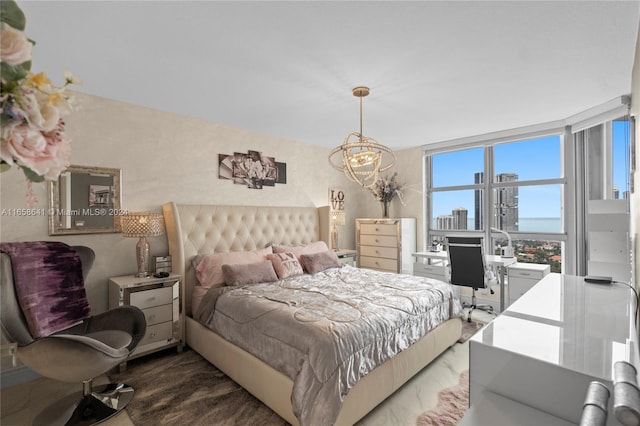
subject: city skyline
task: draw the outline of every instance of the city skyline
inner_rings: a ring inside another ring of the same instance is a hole
[[[494,145],[494,172],[496,176],[495,182],[506,181],[498,176],[515,175],[517,180],[524,181],[560,178],[562,174],[561,159],[561,136],[549,136],[530,141],[523,141]],[[534,223],[533,219],[543,219],[554,226],[549,232],[561,232],[561,225],[556,225],[562,216],[562,185],[558,184],[530,185],[517,187],[511,197],[517,199],[517,209],[511,209],[512,215],[517,211],[516,223],[520,224],[524,221],[529,224]],[[462,186],[481,183],[484,166],[484,148],[480,147],[434,155],[432,179],[434,188]],[[469,213],[469,229],[483,229],[482,190],[448,190],[431,192],[433,225],[437,227],[437,217],[442,216],[451,216],[454,209],[465,208]],[[612,121],[612,171],[613,187],[617,189],[616,198],[623,198],[629,187],[628,165],[629,139],[629,121]],[[507,209],[501,213],[509,214],[507,193],[495,194],[494,200]],[[532,230],[520,227],[521,232]],[[514,223],[512,218],[509,223]]]

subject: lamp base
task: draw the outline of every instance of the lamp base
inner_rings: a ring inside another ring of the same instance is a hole
[[[139,241],[136,246],[136,257],[137,261],[138,273],[134,276],[139,277],[149,277],[149,261],[150,245],[145,237],[141,237]]]
[[[338,235],[337,230],[335,224],[334,224],[332,229],[331,230],[330,238],[331,240],[331,247],[333,251],[338,251]]]

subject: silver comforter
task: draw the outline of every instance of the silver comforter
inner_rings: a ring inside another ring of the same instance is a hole
[[[463,316],[463,310],[448,284],[435,280],[344,266],[312,275],[307,274],[270,283],[212,289],[205,296],[195,317],[207,326],[228,340],[259,358],[293,380],[292,407],[301,425],[329,425],[334,423],[341,408],[343,398],[359,379],[376,367],[417,341],[431,330],[450,318]]]

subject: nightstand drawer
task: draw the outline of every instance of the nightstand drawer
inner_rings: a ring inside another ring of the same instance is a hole
[[[173,307],[171,304],[167,304],[142,310],[145,316],[146,321],[148,326],[168,321],[172,321],[173,317]]]
[[[398,255],[398,251],[397,247],[388,247],[372,246],[368,246],[362,245],[360,248],[361,257],[362,256],[378,257],[392,259],[397,259]]]
[[[164,322],[164,323],[148,326],[147,327],[145,335],[140,342],[138,346],[142,348],[145,345],[165,340],[169,340],[173,338],[172,327],[173,322]]]
[[[173,303],[173,289],[170,287],[164,287],[162,288],[153,289],[144,291],[132,292],[130,295],[130,304],[138,307],[141,309]]]
[[[397,260],[393,259],[387,259],[372,257],[364,256],[360,256],[360,267],[387,271],[394,272],[398,272],[398,264]]]
[[[398,241],[397,237],[393,236],[368,235],[367,235],[362,234],[360,237],[360,244],[364,246],[364,245],[375,246],[398,247]]]
[[[362,236],[366,235],[364,234],[381,235],[396,236],[398,231],[397,230],[398,228],[396,224],[362,224],[360,230],[361,237]]]

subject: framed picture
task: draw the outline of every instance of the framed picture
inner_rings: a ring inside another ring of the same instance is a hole
[[[261,189],[265,186],[273,187],[277,183],[286,184],[286,163],[276,162],[274,157],[265,156],[260,151],[250,150],[245,153],[236,152],[232,155],[226,154],[218,154],[219,172],[219,179],[231,180],[236,184],[246,185],[249,189]]]

